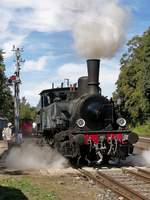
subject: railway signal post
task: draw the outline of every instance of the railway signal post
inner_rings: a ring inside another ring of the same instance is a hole
[[[19,115],[20,99],[20,87],[21,81],[20,76],[21,64],[26,61],[22,60],[21,56],[21,52],[23,52],[23,49],[17,48],[14,46],[13,45],[13,50],[11,51],[14,51],[15,55],[15,73],[14,73],[16,77],[14,81],[13,80],[14,90],[14,106],[15,122],[15,127],[16,139],[16,143],[19,143],[19,136],[18,138],[19,130]]]

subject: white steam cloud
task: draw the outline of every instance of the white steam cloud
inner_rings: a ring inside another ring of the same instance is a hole
[[[13,147],[6,158],[6,166],[9,168],[17,169],[21,170],[36,169],[51,169],[49,168],[60,169],[64,168],[67,166],[67,162],[66,159],[56,152],[49,147],[47,146],[40,147],[40,146],[32,142],[24,142],[21,146],[21,147]]]
[[[143,151],[142,155],[146,163],[146,166],[150,167],[150,150],[145,150],[147,151]]]
[[[129,13],[127,9],[123,8],[119,5],[118,1],[114,0],[107,1],[101,0],[89,0],[91,1],[84,0],[76,1],[79,8],[79,1],[82,6],[82,12],[79,12],[76,22],[73,27],[74,45],[78,53],[82,56],[86,58],[109,58],[113,56],[116,52],[122,45],[125,39],[125,35]]]

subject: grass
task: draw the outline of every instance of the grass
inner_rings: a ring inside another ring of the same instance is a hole
[[[57,199],[55,193],[46,191],[42,188],[32,184],[30,179],[29,181],[27,178],[22,177],[18,179],[12,178],[10,178],[0,179],[0,200],[55,200]]]
[[[150,120],[149,120],[143,125],[139,125],[132,129],[134,130],[131,130],[141,136],[149,136],[150,138]]]

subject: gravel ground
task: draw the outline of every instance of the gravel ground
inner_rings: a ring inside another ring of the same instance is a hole
[[[58,200],[91,200],[113,200],[121,199],[109,189],[107,188],[101,187],[95,184],[92,180],[88,180],[86,177],[80,176],[76,169],[68,168],[66,169],[51,169],[36,171],[36,173],[30,173],[26,176],[22,175],[15,175],[11,176],[6,173],[7,174],[1,174],[0,177],[0,181],[1,183],[3,179],[8,179],[9,180],[13,178],[14,179],[18,181],[20,181],[25,178],[27,180],[33,185],[39,188],[44,189],[44,191],[51,192],[55,193]],[[25,193],[26,197],[29,194]],[[90,169],[88,170],[92,171],[94,170]]]
[[[109,189],[102,186],[101,187],[95,184],[92,180],[88,180],[86,177],[80,176],[76,169],[70,167],[66,168],[61,168],[53,166],[53,168],[49,168],[41,169],[39,168],[31,170],[27,169],[27,170],[22,169],[20,170],[6,169],[0,168],[0,186],[6,178],[8,181],[12,179],[17,181],[25,178],[33,185],[43,190],[47,193],[51,192],[55,194],[57,200],[94,200],[125,200],[121,196],[119,197],[115,194]],[[128,165],[145,166],[142,156],[136,149],[135,154],[127,159],[123,164]],[[27,153],[27,157],[28,161],[31,161],[35,156],[36,152],[32,151],[32,155],[30,158],[30,152],[25,152],[24,157]],[[30,200],[43,200],[38,198],[32,198],[32,194],[28,195],[27,191],[22,190],[28,198]],[[41,156],[43,159],[43,154],[39,157],[40,163],[42,163]],[[93,171],[96,169],[90,168],[85,168],[91,171]],[[107,170],[107,167],[102,167],[102,170]],[[114,168],[118,168],[110,166],[109,168],[113,169]],[[47,152],[47,148],[43,153]],[[22,155],[19,151],[18,155]],[[21,156],[18,156],[19,161]],[[28,151],[31,147],[29,145]],[[16,188],[21,186],[16,186]],[[38,166],[37,159],[36,161]],[[7,186],[7,181],[6,184]],[[38,155],[39,156],[39,152]]]

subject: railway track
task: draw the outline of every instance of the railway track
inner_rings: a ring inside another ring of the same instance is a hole
[[[142,142],[150,143],[150,138],[146,137],[141,137],[138,139]]]
[[[146,170],[141,168],[136,167],[136,168],[140,173],[144,174],[150,178],[150,170]]]
[[[135,171],[135,167],[134,170],[129,170],[128,168],[124,168],[119,170],[113,171],[107,171],[109,170],[103,171],[98,170],[94,173],[92,173],[88,171],[83,169],[79,169],[80,174],[87,177],[88,179],[92,179],[95,182],[100,185],[102,185],[108,188],[112,191],[125,199],[132,200],[150,200],[150,171],[141,169],[140,168],[136,169],[136,173]]]
[[[144,150],[149,150],[150,148],[150,138],[140,137],[139,136],[139,141],[136,143],[135,147],[143,151]]]
[[[131,175],[136,177],[136,178],[144,181],[148,183],[150,183],[150,171],[135,167],[136,170],[131,170],[126,168],[122,168],[122,171],[125,173],[131,174]]]
[[[145,168],[147,169],[136,167],[130,168],[126,167],[125,169],[125,167],[121,169],[109,169],[101,170],[97,169],[95,170],[91,170],[91,168],[87,170],[83,168],[84,169],[78,169],[76,170],[72,169],[68,171],[68,169],[56,170],[55,168],[55,174],[57,174],[57,176],[62,174],[62,170],[66,175],[72,176],[76,176],[77,173],[79,177],[83,177],[87,179],[87,180],[91,180],[101,187],[102,187],[102,185],[106,188],[108,188],[112,193],[118,197],[114,199],[119,199],[119,197],[121,197],[125,200],[125,199],[130,200],[150,200],[150,168]],[[1,174],[16,175],[36,175],[49,176],[54,175],[54,173],[53,169],[30,170],[17,170],[1,169]]]

